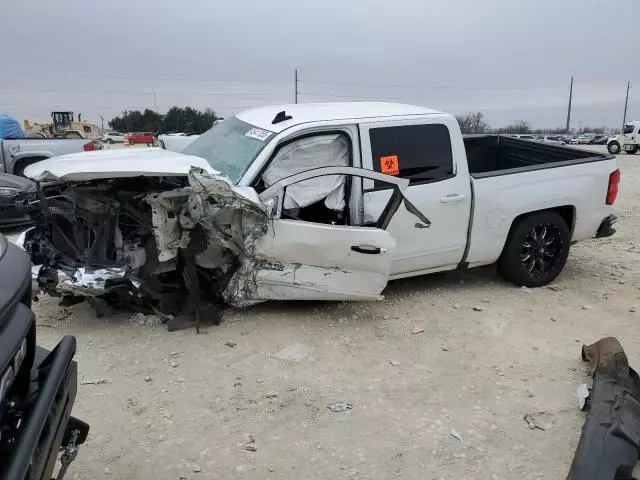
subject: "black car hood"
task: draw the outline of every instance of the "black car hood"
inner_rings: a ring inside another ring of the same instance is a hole
[[[19,176],[5,173],[0,173],[0,188],[11,188],[18,189],[22,192],[28,193],[36,191],[36,183],[33,181],[24,177]]]

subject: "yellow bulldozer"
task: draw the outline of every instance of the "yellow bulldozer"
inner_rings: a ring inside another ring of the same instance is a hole
[[[100,136],[97,125],[86,122],[81,120],[81,114],[78,115],[78,120],[75,120],[73,112],[68,111],[64,112],[51,112],[52,123],[36,123],[32,124],[27,120],[24,121],[24,130],[29,138],[59,138],[82,139],[98,139]]]

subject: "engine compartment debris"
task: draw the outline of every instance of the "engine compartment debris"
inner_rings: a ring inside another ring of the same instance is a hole
[[[232,186],[226,177],[209,174],[193,168],[187,177],[156,177],[114,178],[77,182],[53,182],[41,185],[21,201],[37,225],[23,234],[22,243],[35,265],[33,274],[39,288],[50,295],[77,298],[89,297],[98,298],[106,305],[157,314],[174,330],[206,321],[219,324],[221,306],[256,302],[252,298],[251,266],[260,262],[252,262],[252,242],[267,231],[267,215],[256,195],[243,196],[241,189]],[[180,314],[194,317],[195,321],[176,318]]]

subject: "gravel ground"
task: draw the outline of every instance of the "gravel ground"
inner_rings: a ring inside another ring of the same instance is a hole
[[[57,300],[44,296],[33,306],[39,320],[39,344],[51,347],[66,333],[78,337],[79,379],[84,382],[105,379],[106,383],[80,385],[74,415],[91,423],[91,435],[72,468],[74,478],[159,479],[426,479],[463,478],[467,479],[566,478],[585,416],[577,408],[575,388],[589,378],[579,355],[581,345],[611,334],[619,337],[633,365],[640,368],[640,247],[633,234],[639,229],[640,171],[638,156],[618,156],[623,179],[616,210],[620,219],[619,232],[608,239],[588,241],[573,247],[566,270],[550,288],[518,289],[502,280],[491,268],[402,280],[388,285],[385,301],[374,303],[269,303],[245,310],[229,310],[220,327],[209,327],[199,336],[192,330],[168,333],[155,317],[126,314],[97,319],[86,303],[67,308],[57,306]],[[530,413],[544,430],[529,428],[523,417]],[[326,407],[336,402],[346,402],[345,411],[334,412]],[[423,333],[411,334],[416,325],[425,328]]]

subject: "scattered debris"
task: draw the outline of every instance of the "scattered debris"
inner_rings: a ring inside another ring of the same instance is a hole
[[[294,343],[284,348],[271,356],[284,361],[298,362],[306,359],[309,354],[309,347],[298,343]]]
[[[106,384],[111,383],[111,378],[99,378],[101,379],[88,380],[81,382],[81,385],[95,385]]]
[[[400,364],[400,362],[393,360],[388,360],[389,364],[395,367],[399,366]]]
[[[179,366],[179,363],[175,361],[172,361],[168,364],[173,368],[175,368]]]
[[[144,381],[146,382],[150,382],[152,379],[152,377],[148,375],[144,377]]]
[[[557,286],[549,285],[544,288],[546,288],[550,290],[558,292],[559,291],[561,291],[561,288]]]
[[[462,306],[458,303],[455,303],[451,306],[455,309],[460,309],[461,307]]]
[[[411,330],[411,333],[414,334],[419,334],[425,332],[424,327],[423,327],[419,325],[415,325]]]
[[[583,383],[584,384],[579,385],[576,390],[577,395],[579,404],[579,407],[581,411],[585,409],[585,405],[587,404],[587,400],[590,394],[589,390],[588,385]]]
[[[444,352],[445,350],[445,352],[449,350],[449,347],[445,345],[444,345],[441,347]]]
[[[236,343],[231,341],[227,341],[226,343],[225,341],[225,346],[232,348],[234,348],[238,345]]]
[[[198,473],[202,471],[200,466],[198,465],[194,465],[193,467],[193,471],[194,473]]]
[[[474,311],[479,312],[483,311],[483,308],[479,306],[473,306],[472,309]]]
[[[264,396],[267,398],[274,398],[278,396],[276,392],[270,391]]]
[[[252,445],[246,445],[242,447],[244,450],[252,452],[256,452],[258,448]]]
[[[591,305],[584,305],[580,308],[584,310],[589,310],[593,308]]]
[[[525,293],[531,293],[531,289],[529,287],[525,286],[521,286],[519,290],[520,292]]]
[[[636,312],[636,307],[632,306],[633,307],[630,307],[628,311],[632,313]]]
[[[454,429],[451,429],[449,433],[450,433],[450,435],[460,441],[462,441],[463,440],[461,434]]]
[[[531,414],[525,414],[523,418],[527,424],[530,429],[536,429],[544,431],[551,429],[552,425],[551,418],[551,414],[542,411]]]
[[[628,359],[618,340],[613,337],[606,337],[591,345],[582,347],[582,359],[589,362],[592,368],[593,386],[588,399],[589,410],[567,479],[591,480],[635,477],[632,473],[638,461],[638,426],[640,422],[640,380],[636,372],[629,366]]]
[[[327,404],[327,408],[333,412],[341,412],[353,409],[353,405],[349,403],[345,402],[336,402],[328,405]]]
[[[104,473],[107,475],[109,475],[111,472],[109,467],[105,467],[104,469]]]

